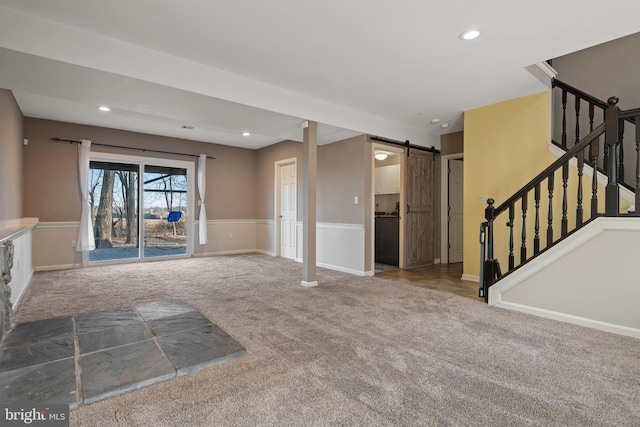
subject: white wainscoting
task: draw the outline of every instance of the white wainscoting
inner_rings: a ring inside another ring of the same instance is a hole
[[[194,256],[202,256],[225,255],[256,252],[256,233],[257,221],[254,219],[231,219],[227,220],[211,220],[207,221],[208,241],[206,245],[199,245],[198,235],[195,243]],[[198,221],[196,221],[195,229],[198,229]]]
[[[58,270],[82,267],[82,254],[75,251],[75,242],[78,236],[79,222],[74,221],[72,222],[40,222],[36,227],[33,234],[33,264],[36,271]]]
[[[25,218],[3,223],[0,235],[0,244],[6,240],[10,240],[14,247],[13,266],[11,270],[11,280],[8,284],[11,289],[11,301],[14,311],[17,309],[22,297],[30,283],[34,273],[32,257],[32,244],[33,232],[37,222],[37,218]]]
[[[316,262],[317,266],[361,276],[365,276],[365,232],[363,224],[316,223]],[[296,261],[302,262],[303,234],[303,223],[298,221],[297,226],[298,241]]]
[[[267,255],[276,256],[277,252],[275,247],[276,241],[275,231],[276,229],[276,224],[274,220],[256,220],[256,252]]]

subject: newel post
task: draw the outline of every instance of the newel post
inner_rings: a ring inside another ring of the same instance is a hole
[[[487,222],[485,239],[485,243],[487,252],[487,256],[484,262],[483,275],[481,279],[483,282],[483,293],[486,303],[488,300],[488,288],[492,283],[497,274],[495,267],[494,258],[493,229],[495,214],[494,199],[489,198],[487,201],[488,206],[485,209],[485,218]]]
[[[617,97],[610,97],[607,101],[609,105],[605,111],[605,138],[608,155],[606,168],[608,179],[605,196],[605,216],[619,216],[619,197],[620,199],[618,180],[618,159],[617,150],[620,143],[619,138],[619,108],[617,104],[619,100]]]

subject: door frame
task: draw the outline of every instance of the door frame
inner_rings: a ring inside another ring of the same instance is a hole
[[[297,210],[298,198],[298,180],[297,157],[296,157],[275,161],[274,164],[275,171],[274,176],[274,203],[275,243],[274,253],[276,257],[281,257],[281,224],[279,220],[281,212],[281,196],[282,198],[281,189],[281,167],[294,165],[296,172],[296,223],[297,225],[298,208]],[[297,259],[298,243],[297,234],[295,239],[296,245],[296,255],[294,259]]]
[[[449,160],[464,159],[464,153],[453,153],[455,154],[441,155],[441,204],[440,202],[441,209],[440,215],[441,221],[441,229],[440,233],[441,239],[440,262],[443,264],[448,264],[449,255],[448,250],[449,239],[448,232],[448,212],[449,202],[448,187],[449,183],[448,174],[448,164]],[[463,184],[463,195],[464,193],[464,182]]]
[[[405,221],[406,209],[405,192],[406,151],[404,147],[398,147],[390,145],[378,143],[373,143],[371,153],[371,193],[370,198],[371,202],[370,211],[370,255],[371,275],[375,275],[375,193],[376,189],[375,180],[375,154],[376,150],[381,150],[396,153],[400,155],[400,203],[399,230],[399,269],[405,269],[405,261],[404,257],[405,251]]]
[[[194,248],[194,232],[195,192],[195,162],[162,158],[158,158],[99,152],[91,152],[90,153],[90,161],[95,160],[108,162],[125,163],[138,165],[140,169],[138,191],[139,216],[138,220],[140,225],[140,216],[144,217],[144,186],[140,184],[144,173],[144,166],[148,164],[153,165],[180,168],[187,170],[187,210],[185,214],[187,230],[186,254],[182,255],[175,255],[163,257],[145,257],[142,250],[138,258],[136,258],[108,261],[100,261],[99,265],[120,264],[132,262],[144,262],[171,259],[188,258],[193,256]],[[89,266],[89,255],[88,251],[83,251],[82,256],[82,264],[84,267]],[[143,242],[143,227],[139,227],[138,233],[138,242]]]

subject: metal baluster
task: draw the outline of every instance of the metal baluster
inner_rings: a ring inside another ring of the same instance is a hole
[[[562,147],[566,149],[567,138],[566,127],[566,113],[567,95],[567,91],[566,89],[562,89],[562,111],[563,109],[562,116],[562,132],[561,141]]]
[[[553,206],[552,201],[553,203],[554,179],[554,172],[548,176],[548,192],[549,196],[548,217],[547,240],[547,247],[551,246],[553,242]]]
[[[509,271],[511,271],[514,267],[514,251],[513,253],[514,245],[514,236],[513,232],[514,224],[514,206],[512,203],[509,207],[509,220],[507,224],[509,228],[509,257],[508,255]]]
[[[584,150],[582,150],[577,154],[578,168],[578,183],[577,198],[576,221],[576,228],[582,225],[583,221],[583,183],[582,183],[584,163]]]
[[[521,241],[522,239],[520,258],[520,263],[522,264],[526,261],[527,257],[526,240],[526,218],[527,214],[528,194],[523,195],[521,200],[522,210],[522,230]]]
[[[536,183],[534,194],[535,204],[535,209],[534,240],[534,255],[538,254],[540,250],[540,243],[539,230],[540,226],[539,219],[540,195],[540,183]]]
[[[561,230],[561,236],[564,237],[568,234],[568,219],[567,215],[568,205],[567,191],[568,183],[568,172],[569,168],[568,163],[563,164],[562,171],[562,176],[563,196],[562,207]]]

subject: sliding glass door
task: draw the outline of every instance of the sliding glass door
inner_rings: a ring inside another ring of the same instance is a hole
[[[144,206],[144,258],[174,255],[183,255],[187,253],[187,223],[185,214],[187,210],[187,169],[152,165],[144,165],[144,186],[143,190]]]
[[[189,255],[192,223],[188,214],[193,201],[192,184],[193,163],[178,161],[120,156],[98,153],[94,153],[90,162],[89,179],[89,200],[92,210],[92,216],[96,249],[89,252],[87,261],[91,263],[108,262],[122,262],[165,257],[177,257]]]

